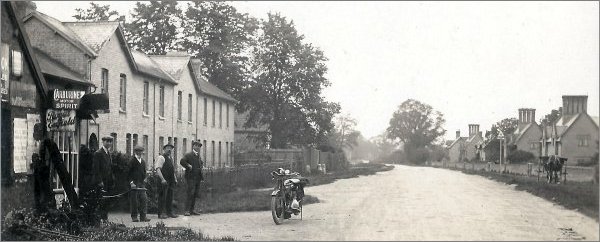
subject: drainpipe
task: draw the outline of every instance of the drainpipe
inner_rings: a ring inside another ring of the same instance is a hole
[[[152,138],[153,142],[152,156],[153,160],[152,165],[152,170],[156,169],[155,168],[155,162],[154,158],[156,153],[155,154],[156,148],[156,117],[157,119],[156,112],[156,82],[154,82],[153,85],[153,140]]]

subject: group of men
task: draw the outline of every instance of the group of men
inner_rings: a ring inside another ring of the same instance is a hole
[[[133,149],[134,156],[130,159],[127,174],[130,187],[129,195],[130,203],[131,217],[133,222],[145,222],[150,221],[147,216],[147,206],[146,181],[148,177],[146,170],[146,161],[142,158],[145,151],[143,147],[138,146]],[[173,211],[172,207],[174,190],[178,182],[175,173],[176,165],[171,157],[172,152],[175,147],[170,143],[162,146],[162,153],[156,160],[156,174],[160,181],[158,188],[158,217],[161,219],[178,217]],[[202,143],[198,141],[192,141],[192,152],[186,153],[180,161],[180,165],[185,168],[185,176],[187,187],[187,194],[185,204],[185,216],[200,215],[194,209],[195,202],[203,176],[202,172],[203,162],[199,154]],[[111,167],[112,161],[110,153],[110,149],[113,143],[113,138],[109,136],[102,138],[102,147],[94,153],[93,160],[92,173],[97,174],[94,180],[94,184],[101,189],[110,188],[113,186],[114,177]],[[106,205],[102,204],[99,210],[101,218],[107,219],[107,212]]]

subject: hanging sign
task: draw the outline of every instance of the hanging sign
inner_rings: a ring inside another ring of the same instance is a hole
[[[70,109],[75,110],[79,108],[81,98],[82,98],[86,91],[68,90],[63,90],[55,89],[51,91],[52,101],[52,107],[55,109]]]
[[[76,115],[76,110],[68,110],[48,109],[46,115],[47,131],[75,131]]]
[[[9,78],[10,74],[9,63],[9,54],[10,50],[9,45],[5,43],[1,43],[0,52],[0,66],[1,70],[0,87],[0,91],[2,102],[8,102],[9,98],[8,94],[9,88]]]

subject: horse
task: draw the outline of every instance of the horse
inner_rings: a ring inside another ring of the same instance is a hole
[[[547,181],[548,183],[552,183],[552,182],[560,184],[559,177],[562,176],[562,168],[564,164],[567,160],[567,158],[561,157],[557,155],[552,155],[548,157],[543,157],[542,161],[543,163],[544,170],[546,173],[547,177]]]

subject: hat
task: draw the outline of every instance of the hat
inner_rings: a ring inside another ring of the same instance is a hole
[[[145,149],[144,148],[140,146],[136,146],[134,149],[134,152],[140,151],[144,151]]]
[[[193,145],[197,144],[201,146],[203,146],[202,142],[199,140],[193,140],[192,142],[192,146],[195,146]]]
[[[109,136],[104,136],[103,138],[102,136],[102,141],[113,141],[113,137]]]
[[[165,145],[164,144],[163,149],[170,146],[172,148],[176,148],[170,143],[169,143]]]

